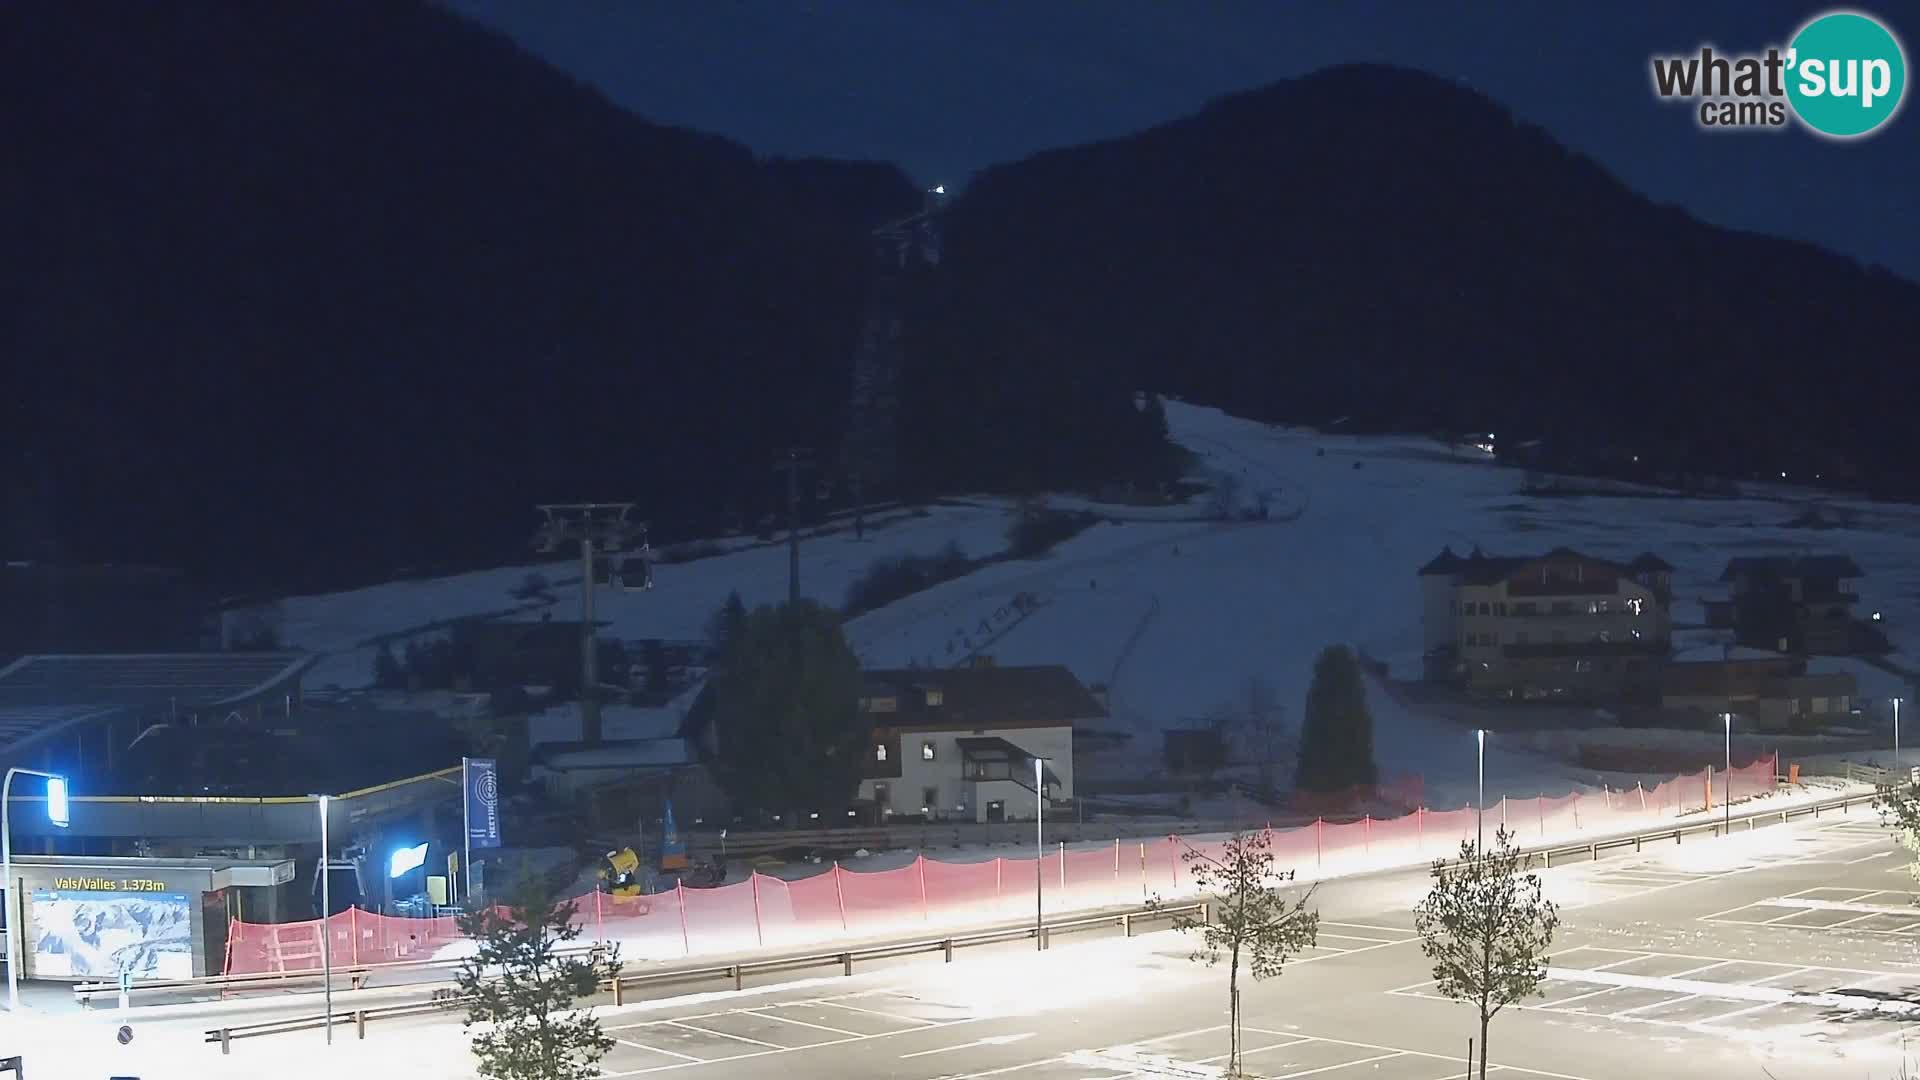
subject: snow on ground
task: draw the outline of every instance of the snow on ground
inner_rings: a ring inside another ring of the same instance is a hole
[[[282,603],[281,638],[287,645],[326,654],[305,681],[310,689],[362,687],[370,683],[377,637],[415,633],[428,636],[448,619],[537,608],[561,619],[577,619],[580,608],[579,561],[575,558],[417,581],[402,581],[334,594],[290,598]],[[656,567],[655,588],[641,593],[603,587],[595,592],[595,618],[609,624],[604,633],[617,638],[698,639],[731,590],[737,590],[748,607],[784,600],[788,587],[788,550],[784,541],[747,546],[720,555]],[[851,583],[877,558],[934,554],[951,542],[974,559],[994,555],[1006,549],[1007,502],[982,499],[930,506],[922,516],[901,510],[880,515],[863,540],[854,539],[850,523],[834,522],[830,535],[802,535],[802,594],[831,606],[841,606]],[[550,581],[551,604],[514,598],[513,594],[534,573]]]
[[[1272,685],[1296,725],[1316,654],[1327,644],[1345,642],[1386,663],[1396,678],[1417,678],[1422,645],[1416,570],[1444,546],[1500,554],[1538,553],[1559,546],[1622,560],[1650,550],[1675,565],[1676,623],[1700,624],[1702,597],[1723,595],[1718,577],[1730,556],[1834,550],[1851,556],[1867,575],[1852,585],[1905,656],[1920,656],[1920,508],[1831,497],[1779,485],[1736,498],[1522,496],[1520,474],[1423,438],[1332,435],[1235,419],[1218,410],[1167,402],[1171,434],[1199,457],[1202,474],[1232,474],[1244,491],[1270,493],[1272,519],[1248,523],[1192,520],[1205,498],[1175,509],[1098,506],[1111,519],[1061,544],[1045,559],[1000,562],[854,619],[848,634],[867,666],[952,665],[981,650],[1003,665],[1064,663],[1086,683],[1109,685],[1115,726],[1135,732],[1136,754],[1157,754],[1157,731],[1207,714],[1257,677]],[[570,565],[552,563],[287,601],[285,639],[312,650],[344,649],[378,635],[458,615],[512,607],[509,591],[535,568],[554,581],[570,575]],[[787,551],[773,544],[659,569],[654,592],[600,591],[596,608],[620,637],[695,638],[731,588],[752,604],[779,600],[786,590]],[[802,552],[802,590],[827,603],[840,604],[848,585],[875,557],[934,552],[951,539],[975,557],[1003,549],[1008,503],[977,498],[936,506],[924,517],[900,517],[858,542],[845,532],[805,542]],[[1397,704],[1377,682],[1370,693],[1382,771],[1420,773],[1431,805],[1460,804],[1476,784],[1476,755],[1471,733]],[[1485,757],[1488,789],[1551,793],[1593,783],[1593,775],[1494,740]],[[1857,660],[1819,660],[1815,667],[1853,671],[1865,697],[1913,696],[1903,680]],[[373,653],[363,648],[326,667],[309,685],[365,680]],[[1678,642],[1718,653],[1719,634],[1683,629]],[[1788,525],[1815,507],[1838,527],[1816,530]],[[560,586],[555,617],[577,610],[578,586]],[[1061,496],[1062,508],[1094,505]]]

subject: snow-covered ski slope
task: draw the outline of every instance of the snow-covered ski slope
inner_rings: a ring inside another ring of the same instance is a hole
[[[1422,644],[1416,570],[1443,546],[1501,554],[1539,553],[1561,545],[1620,560],[1649,549],[1675,565],[1676,623],[1695,623],[1729,556],[1822,551],[1848,553],[1863,569],[1861,611],[1884,611],[1887,631],[1905,656],[1920,653],[1920,508],[1835,498],[1779,485],[1737,499],[1523,496],[1520,473],[1420,437],[1350,437],[1251,422],[1214,409],[1167,402],[1171,433],[1211,470],[1235,474],[1243,491],[1274,493],[1269,519],[1252,523],[1204,521],[1205,497],[1180,508],[1098,507],[1117,522],[1098,524],[1041,559],[1002,561],[851,621],[849,635],[868,666],[949,665],[982,650],[1002,664],[1065,663],[1085,682],[1109,684],[1116,724],[1146,732],[1203,715],[1257,675],[1271,684],[1296,721],[1317,651],[1343,641],[1388,664],[1396,677],[1416,677]],[[509,591],[533,570],[555,580],[576,577],[575,564],[553,563],[287,600],[284,637],[297,646],[338,653],[308,684],[364,685],[371,668],[370,638],[456,616],[515,607]],[[619,637],[695,638],[731,588],[752,605],[785,597],[788,553],[778,543],[660,568],[652,593],[597,593],[597,612]],[[934,553],[951,540],[976,558],[1004,549],[1008,502],[976,497],[933,507],[923,517],[896,513],[858,542],[849,529],[806,541],[801,586],[807,595],[838,606],[851,582],[877,557]],[[1472,747],[1454,726],[1403,711],[1379,689],[1372,695],[1381,768],[1425,774],[1433,803],[1473,777]],[[1525,791],[1543,761],[1489,749],[1488,788]],[[1832,661],[1858,673],[1868,697],[1892,693],[1890,677],[1853,661]],[[1787,525],[1816,505],[1849,525],[1812,531]],[[578,612],[577,585],[554,588],[556,619]],[[1055,506],[1091,506],[1062,496]]]

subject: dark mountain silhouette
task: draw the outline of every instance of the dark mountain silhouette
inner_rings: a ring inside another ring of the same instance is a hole
[[[1046,377],[1061,382],[1119,368],[1139,383],[1270,420],[1321,422],[1348,415],[1357,428],[1492,430],[1506,442],[1549,434],[1560,446],[1658,446],[1686,467],[1744,475],[1771,469],[1848,473],[1882,490],[1908,490],[1904,431],[1892,414],[1919,390],[1912,367],[1896,360],[1920,334],[1920,286],[1803,244],[1716,228],[1649,201],[1481,95],[1440,78],[1396,68],[1349,65],[1218,101],[1196,115],[1129,137],[1043,154],[980,174],[948,216],[948,289],[964,297],[976,354],[1058,364]]]
[[[528,56],[505,39],[427,4],[330,1],[265,7],[193,2],[106,9],[82,5],[19,5],[0,16],[0,334],[8,375],[4,405],[6,545],[24,555],[169,563],[234,583],[314,586],[378,577],[400,566],[458,565],[520,556],[535,520],[532,502],[633,497],[653,519],[693,527],[728,510],[758,515],[770,500],[772,447],[796,443],[830,448],[838,434],[867,272],[867,228],[919,206],[919,193],[892,165],[763,162],[726,140],[646,123]]]
[[[490,33],[428,4],[335,0],[302,4],[16,5],[0,18],[0,344],[9,390],[0,400],[0,554],[177,565],[230,586],[313,588],[521,557],[537,501],[632,497],[669,539],[777,505],[772,449],[800,443],[833,462],[872,274],[869,228],[920,208],[920,193],[890,164],[759,160],[736,143],[638,119]],[[1273,86],[1129,138],[1048,153],[984,172],[945,216],[945,261],[906,288],[899,436],[910,490],[1033,489],[1166,474],[1157,416],[1135,410],[1132,391],[1151,387],[1272,420],[1317,421],[1344,414],[1371,428],[1471,428],[1616,444],[1662,436],[1694,468],[1854,467],[1880,488],[1903,485],[1894,410],[1916,387],[1896,358],[1920,331],[1920,288],[1808,246],[1713,228],[1651,203],[1470,90],[1406,70],[1351,66]]]

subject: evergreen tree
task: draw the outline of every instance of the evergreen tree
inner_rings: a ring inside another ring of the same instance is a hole
[[[870,734],[858,711],[860,664],[844,636],[839,615],[807,599],[775,608],[763,606],[748,616],[731,642],[713,687],[720,779],[740,812],[794,813],[839,808],[856,793]]]
[[[404,689],[406,685],[406,673],[393,651],[391,642],[382,644],[374,659],[373,676],[375,688],[389,690]]]
[[[707,626],[707,636],[723,666],[733,646],[739,639],[748,619],[748,614],[738,590],[730,591],[726,601],[710,620]]]
[[[480,1076],[492,1080],[582,1080],[603,1075],[596,1063],[615,1044],[588,1010],[575,1010],[576,999],[594,993],[601,980],[618,976],[620,965],[617,945],[585,956],[565,955],[561,949],[581,934],[574,902],[562,902],[536,877],[523,875],[503,906],[483,906],[458,916],[458,926],[476,946],[456,974],[460,992],[468,1007],[464,1027],[484,1026],[472,1040]]]
[[[1296,787],[1308,791],[1331,792],[1374,783],[1378,779],[1373,752],[1372,719],[1365,700],[1365,686],[1359,662],[1345,645],[1333,645],[1323,650],[1315,664],[1313,680],[1308,692],[1297,767]]]

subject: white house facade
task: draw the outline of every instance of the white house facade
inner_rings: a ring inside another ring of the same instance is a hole
[[[1102,719],[1106,711],[1065,667],[1012,667],[976,666],[952,670],[908,669],[867,672],[860,706],[873,731],[859,796],[874,805],[879,815],[982,822],[1034,819],[1042,799],[1065,800],[1073,797],[1073,729],[1075,722]]]

